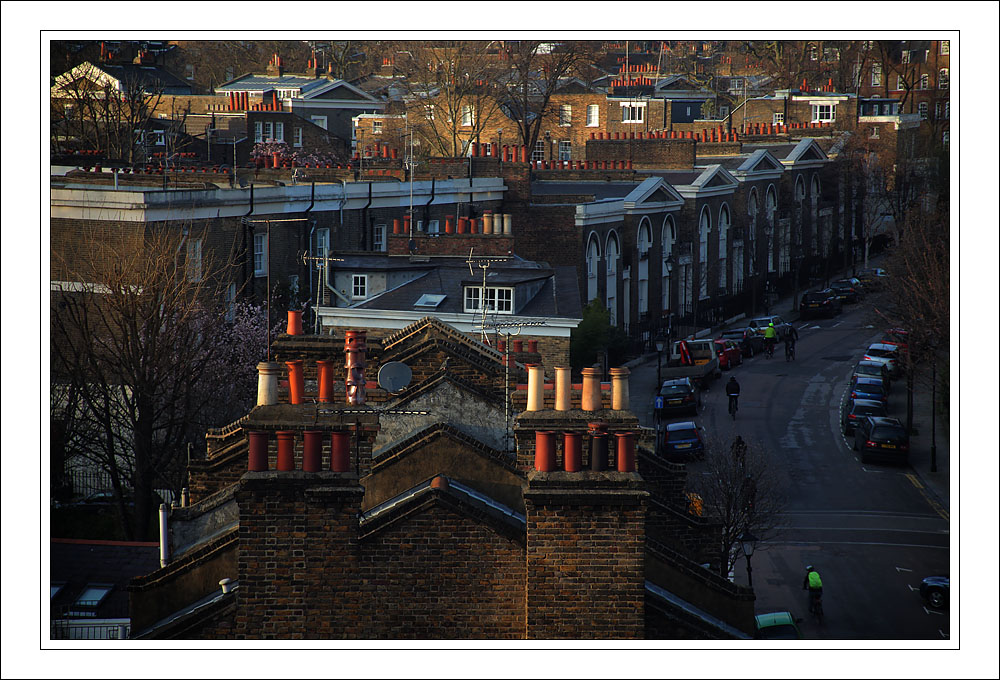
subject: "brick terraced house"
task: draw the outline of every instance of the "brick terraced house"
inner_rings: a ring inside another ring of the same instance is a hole
[[[582,384],[570,384],[569,368],[543,367],[540,351],[499,352],[429,317],[379,340],[349,329],[343,336],[280,335],[273,346],[277,364],[262,365],[258,406],[232,426],[208,433],[208,452],[189,465],[190,504],[170,510],[167,566],[132,581],[130,588],[134,639],[743,639],[752,632],[753,592],[722,579],[708,567],[713,524],[686,511],[683,467],[658,458],[641,446],[637,419],[628,408],[627,369],[612,369],[612,384],[601,383],[599,373],[584,371]],[[388,365],[407,365],[413,379],[390,392],[368,379]],[[505,385],[515,386],[512,402],[517,415],[508,419],[510,437],[503,436]],[[543,379],[545,369],[556,374],[553,382]],[[346,365],[347,380],[333,377]]]

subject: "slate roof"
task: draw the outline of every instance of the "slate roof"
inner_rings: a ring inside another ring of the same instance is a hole
[[[121,64],[115,65],[101,64],[98,68],[116,80],[129,82],[138,81],[145,91],[161,91],[165,94],[192,94],[192,89],[189,83],[173,75],[160,67],[131,64]]]
[[[513,310],[517,316],[581,318],[582,312],[575,267],[570,266],[552,267],[542,264],[518,259],[505,263],[494,263],[487,271],[487,286],[515,286],[545,279],[541,288],[522,308]],[[426,273],[355,306],[359,309],[413,311],[415,302],[424,294],[446,295],[445,299],[434,309],[434,313],[464,314],[464,286],[482,284],[482,271],[476,267],[472,275],[464,258],[452,260],[429,262]],[[345,258],[345,263],[338,263],[338,268],[362,269]],[[384,268],[400,269],[398,264]]]
[[[216,87],[216,92],[255,90],[285,89],[298,88],[303,95],[316,88],[330,83],[331,81],[325,78],[319,78],[297,75],[272,76],[256,74],[248,74]]]
[[[128,595],[126,588],[130,580],[134,577],[150,573],[159,568],[159,548],[157,543],[131,543],[112,541],[90,541],[52,538],[50,542],[50,584],[65,584],[50,602],[54,613],[69,608],[89,584],[105,584],[115,586],[97,609],[97,617],[128,617]]]
[[[633,191],[642,182],[596,182],[574,181],[536,181],[531,184],[532,195],[543,196],[554,196],[565,195],[569,196],[586,195],[593,195],[595,201],[623,198]]]

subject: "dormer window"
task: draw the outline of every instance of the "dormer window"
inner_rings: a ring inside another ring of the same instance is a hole
[[[504,314],[513,314],[513,289],[498,287],[466,286],[464,298],[465,306],[465,312],[469,313],[480,312],[484,310]]]

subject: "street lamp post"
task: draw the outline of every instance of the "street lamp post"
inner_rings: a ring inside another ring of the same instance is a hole
[[[746,564],[748,579],[748,585],[752,590],[752,575],[751,558],[756,546],[758,539],[749,530],[745,530],[738,539],[743,553],[746,558]]]

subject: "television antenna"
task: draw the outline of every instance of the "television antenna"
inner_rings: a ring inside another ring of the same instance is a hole
[[[314,262],[317,269],[317,282],[316,303],[314,309],[318,308],[321,300],[322,290],[324,280],[328,280],[327,274],[328,270],[328,266],[330,262],[343,262],[344,258],[337,258],[331,257],[327,254],[315,256],[309,255],[307,251],[299,251],[298,258],[307,268],[310,262]],[[319,333],[319,319],[318,314],[314,314],[314,332]],[[329,250],[329,243],[325,244],[326,254]]]
[[[474,246],[470,251],[469,257],[466,261],[469,267],[471,277],[475,275],[473,265],[479,266],[482,271],[482,283],[480,289],[479,304],[482,311],[482,318],[480,324],[484,344],[491,347],[488,334],[486,330],[487,324],[487,314],[489,306],[486,301],[486,285],[487,271],[494,262],[504,262],[510,259],[508,256],[485,256],[473,258]],[[494,302],[494,311],[496,311],[496,303]]]

